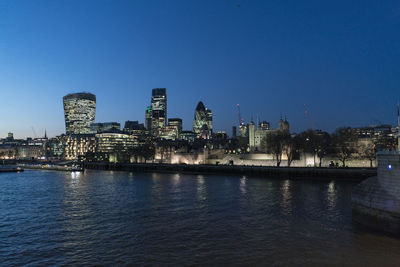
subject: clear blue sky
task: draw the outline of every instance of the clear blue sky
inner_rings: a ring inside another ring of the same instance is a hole
[[[272,127],[276,127],[281,113],[286,114],[293,130],[297,132],[312,127],[330,131],[340,126],[362,126],[383,123],[396,124],[396,104],[400,96],[400,1],[349,1],[345,0],[327,1],[166,1],[60,1],[0,1],[0,137],[4,137],[9,130],[19,137],[33,136],[32,127],[41,136],[46,127],[50,137],[65,132],[62,96],[70,92],[89,91],[97,95],[96,122],[135,120],[144,121],[145,108],[150,103],[151,88],[166,87],[168,97],[168,117],[182,117],[185,129],[191,129],[195,106],[200,99],[214,112],[214,129],[231,132],[231,126],[238,122],[236,104],[240,103],[243,117],[247,122],[252,115],[271,122]],[[307,119],[304,114],[305,103],[309,114]]]

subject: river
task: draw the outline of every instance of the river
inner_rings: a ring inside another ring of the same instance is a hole
[[[31,265],[158,265],[263,265],[286,266],[290,265],[317,266],[335,265],[364,266],[400,266],[400,239],[374,232],[360,227],[352,222],[350,201],[351,191],[357,182],[334,180],[287,180],[239,176],[230,176],[92,171],[88,170],[83,173],[28,170],[22,173],[0,173],[0,265],[10,266]]]

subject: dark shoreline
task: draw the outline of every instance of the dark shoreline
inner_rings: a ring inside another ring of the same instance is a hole
[[[216,165],[194,165],[172,164],[140,163],[120,164],[97,162],[86,162],[83,167],[87,169],[102,170],[126,171],[149,172],[174,173],[207,174],[243,175],[268,177],[287,178],[328,179],[355,180],[361,181],[369,177],[376,176],[377,172],[376,168],[329,168],[307,167],[276,167],[254,166],[238,166]]]

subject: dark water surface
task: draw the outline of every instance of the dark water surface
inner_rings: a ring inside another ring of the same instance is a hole
[[[350,204],[350,195],[355,182],[331,181],[284,180],[252,177],[133,173],[120,172],[90,171],[79,173],[28,170],[23,173],[0,173],[0,264],[6,266],[33,265],[121,265],[125,264],[148,265],[295,265],[317,266],[338,265],[371,266],[400,266],[400,240],[361,229],[353,225]]]

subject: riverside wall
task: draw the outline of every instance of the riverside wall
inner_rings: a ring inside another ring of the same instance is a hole
[[[181,173],[211,174],[230,175],[241,175],[258,176],[282,178],[295,178],[318,179],[338,179],[359,180],[363,180],[369,177],[376,175],[376,168],[322,168],[300,167],[277,167],[255,166],[240,166],[218,165],[205,165],[169,164],[137,163],[121,164],[97,162],[89,162],[84,164],[85,169],[106,170],[126,171],[145,172],[158,172]]]
[[[352,195],[352,201],[353,217],[355,221],[373,228],[400,235],[400,153],[383,153],[378,155],[378,163],[377,176],[367,179],[354,188]]]

